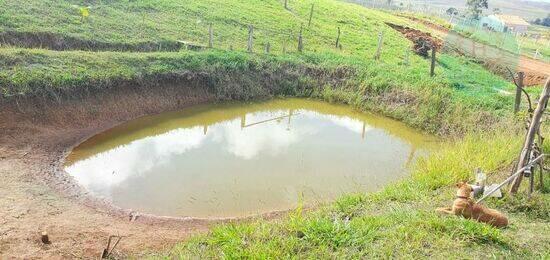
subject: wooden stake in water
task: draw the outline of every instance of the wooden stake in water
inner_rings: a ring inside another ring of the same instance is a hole
[[[249,34],[248,38],[247,51],[251,53],[253,52],[253,26],[251,25],[249,25]]]

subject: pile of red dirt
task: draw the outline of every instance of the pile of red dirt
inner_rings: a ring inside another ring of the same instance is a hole
[[[525,73],[524,84],[526,86],[535,86],[544,84],[544,83],[547,79],[548,78],[544,75],[530,72]]]
[[[418,55],[425,57],[429,57],[429,51],[433,48],[438,51],[443,45],[443,42],[439,39],[432,37],[431,34],[423,32],[419,30],[414,29],[390,23],[386,23],[387,25],[400,32],[408,39],[414,43],[413,50]]]

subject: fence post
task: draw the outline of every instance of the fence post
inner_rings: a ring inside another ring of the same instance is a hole
[[[266,55],[267,54],[271,53],[270,52],[270,44],[271,43],[267,42],[265,48]]]
[[[376,53],[374,58],[376,59],[374,60],[379,60],[379,59],[381,55],[381,50],[383,41],[383,37],[384,35],[382,31],[380,31],[378,35],[378,45]]]
[[[208,46],[209,48],[213,48],[213,32],[212,23],[210,23],[208,28],[209,32],[209,39]]]
[[[248,38],[247,51],[251,53],[253,52],[253,25],[249,25],[249,33]]]
[[[302,25],[301,25],[298,38],[298,51],[301,52],[303,51],[303,46],[302,31],[303,27],[302,29]]]
[[[288,10],[288,0],[285,0],[284,4],[284,8]]]
[[[517,166],[517,171],[521,170],[524,166],[528,164],[532,149],[536,133],[539,131],[542,117],[549,99],[550,97],[550,79],[547,80],[543,89],[536,108],[533,114],[530,124],[520,156]],[[515,177],[509,192],[512,194],[516,194],[521,183],[523,176],[523,172]]]
[[[520,108],[521,102],[521,100],[522,90],[524,82],[524,72],[519,72],[517,73],[518,81],[518,85],[516,88],[515,104],[514,109],[514,113],[518,113]]]
[[[314,10],[314,4],[312,4],[311,7],[310,14],[308,22],[308,27],[310,27],[311,23]]]
[[[435,76],[435,72],[436,56],[436,49],[433,43],[432,46],[431,59],[430,76],[433,77]]]
[[[337,37],[335,47],[338,48],[339,46],[340,31],[340,27],[338,27],[337,30]]]

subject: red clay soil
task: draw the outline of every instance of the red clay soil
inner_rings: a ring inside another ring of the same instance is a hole
[[[400,32],[408,39],[414,43],[413,50],[418,55],[425,57],[429,57],[429,51],[433,48],[439,50],[443,44],[441,40],[431,36],[429,33],[426,33],[419,30],[390,23],[386,23],[387,25]]]
[[[138,215],[130,209],[121,209],[87,194],[63,169],[64,158],[74,146],[93,135],[116,125],[141,116],[185,108],[192,105],[212,101],[213,97],[202,88],[181,86],[151,88],[128,86],[109,90],[102,94],[89,94],[85,97],[69,99],[59,103],[37,99],[4,102],[0,99],[0,175],[2,179],[0,193],[0,259],[11,258],[99,258],[111,234],[124,236],[112,256],[119,258],[132,256],[138,258],[148,251],[162,252],[192,234],[206,231],[209,225],[220,221]],[[43,244],[40,240],[40,233],[46,231],[52,244]]]

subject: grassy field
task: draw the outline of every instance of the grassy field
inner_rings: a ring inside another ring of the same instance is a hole
[[[91,91],[107,91],[124,83],[145,85],[202,78],[208,91],[221,100],[231,99],[246,100],[279,96],[307,96],[351,105],[359,109],[377,112],[400,120],[419,129],[453,138],[464,138],[416,165],[411,178],[388,187],[379,193],[350,195],[314,211],[298,209],[282,219],[271,221],[260,220],[215,227],[209,234],[195,238],[176,247],[168,256],[152,254],[163,257],[268,258],[407,257],[469,258],[486,256],[544,258],[549,250],[548,226],[549,195],[545,192],[526,204],[513,199],[510,203],[490,201],[489,205],[504,209],[514,224],[506,230],[499,230],[468,220],[437,215],[432,211],[437,206],[447,206],[453,198],[452,184],[458,180],[471,179],[474,168],[479,167],[492,174],[495,182],[503,177],[518,151],[522,137],[517,132],[518,126],[511,126],[518,119],[512,115],[514,85],[504,79],[489,72],[476,62],[451,54],[439,54],[435,77],[429,77],[429,61],[411,52],[412,43],[384,23],[408,24],[405,18],[351,4],[329,0],[290,1],[288,11],[279,0],[212,0],[190,1],[165,0],[115,1],[42,0],[29,3],[13,0],[0,0],[0,37],[18,40],[0,47],[0,102],[12,102],[31,97],[61,102],[66,98],[76,98]],[[207,45],[209,23],[214,27],[214,49],[199,51],[164,51],[163,46],[172,46],[180,40]],[[245,51],[249,23],[255,26],[255,53],[251,54]],[[379,32],[385,33],[380,61],[374,60]],[[297,52],[297,36],[303,25],[304,52]],[[47,50],[53,45],[52,38],[69,50]],[[341,48],[335,47],[338,26],[341,30]],[[315,2],[312,24],[308,26],[309,11]],[[82,8],[88,6],[89,17],[82,17]],[[263,53],[268,41],[271,48],[271,54]],[[529,93],[538,93],[540,88],[529,88]],[[149,47],[145,53],[141,46],[155,46],[157,51]],[[522,245],[530,239],[535,241],[527,247]],[[126,52],[116,51],[121,45]]]
[[[4,0],[0,21],[1,31],[27,35],[45,33],[56,35],[62,40],[78,39],[82,42],[137,45],[153,42],[160,44],[183,40],[206,44],[209,23],[213,24],[215,50],[203,52],[154,52],[150,53],[28,50],[6,47],[0,49],[0,79],[2,96],[9,98],[32,95],[45,96],[58,96],[65,91],[106,88],[121,80],[153,80],[164,75],[177,75],[185,71],[204,72],[215,78],[211,82],[218,86],[231,79],[223,75],[226,71],[253,70],[250,66],[263,67],[274,72],[286,66],[291,70],[310,67],[327,71],[350,70],[356,72],[345,79],[346,84],[318,86],[315,94],[383,113],[434,133],[464,132],[468,125],[485,121],[484,125],[510,113],[514,86],[503,79],[488,72],[473,61],[447,54],[440,55],[435,78],[428,77],[429,61],[411,53],[411,42],[384,23],[406,24],[406,19],[386,13],[336,1],[291,1],[288,11],[280,1],[222,1],[216,0],[194,1],[111,1],[91,2],[88,18],[81,17],[80,9],[90,3],[82,1],[36,1],[31,4],[24,4],[18,1]],[[247,24],[255,25],[256,55],[246,54]],[[413,101],[397,106],[378,102],[379,97],[389,95]],[[373,59],[377,46],[377,34],[384,31],[384,43],[379,62]],[[304,53],[297,53],[297,35],[300,25],[304,26]],[[270,42],[272,54],[263,56],[263,44]],[[341,49],[334,46],[339,26],[341,30]],[[315,3],[312,24],[307,26],[311,3]],[[284,44],[288,53],[282,54]],[[419,112],[411,115],[410,110]],[[301,82],[308,82],[305,76]],[[281,95],[290,93],[270,93]]]
[[[344,258],[432,258],[440,259],[489,258],[537,259],[547,258],[550,247],[550,229],[548,224],[550,205],[548,193],[538,194],[528,202],[522,197],[500,201],[492,199],[487,202],[489,206],[504,209],[512,224],[508,229],[500,230],[474,221],[436,214],[433,209],[450,205],[456,191],[452,184],[462,180],[472,180],[474,168],[480,167],[489,174],[489,181],[501,180],[508,171],[502,165],[508,165],[520,146],[520,137],[514,134],[486,133],[471,136],[447,147],[440,153],[421,161],[414,167],[412,177],[404,181],[392,185],[377,193],[349,195],[310,213],[298,207],[288,217],[270,222],[259,220],[250,222],[227,224],[216,227],[207,235],[197,237],[176,247],[167,255],[152,255],[163,258],[238,258],[267,259],[294,258],[298,259],[319,258],[325,259]]]

